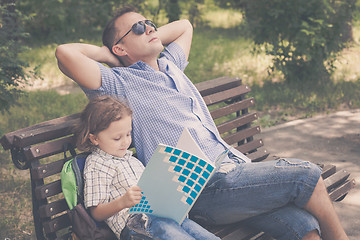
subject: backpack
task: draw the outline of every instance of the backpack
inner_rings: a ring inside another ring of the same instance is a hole
[[[66,151],[69,150],[72,156],[72,159],[68,160],[63,166],[60,176],[61,176],[61,185],[64,196],[69,208],[68,212],[72,226],[72,230],[78,239],[116,239],[115,235],[107,225],[103,222],[98,222],[94,219],[91,216],[84,207],[83,198],[83,189],[84,185],[83,180],[83,170],[85,165],[85,161],[89,153],[82,153],[77,155],[74,149],[68,146],[64,146],[64,159],[66,159]]]

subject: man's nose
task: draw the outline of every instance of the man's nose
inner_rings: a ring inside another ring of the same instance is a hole
[[[150,33],[155,31],[154,27],[150,26],[146,24],[145,27],[146,25],[146,34],[150,34]]]

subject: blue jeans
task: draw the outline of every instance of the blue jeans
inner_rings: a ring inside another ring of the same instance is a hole
[[[277,239],[301,239],[309,232],[316,229],[320,232],[319,225],[315,217],[303,209],[311,196],[314,189],[321,175],[321,169],[317,166],[309,162],[296,159],[280,159],[280,160],[260,162],[258,163],[237,163],[235,168],[226,173],[215,173],[198,199],[191,211],[190,215],[192,219],[202,224],[211,225],[215,225],[232,223],[244,220],[245,223],[254,228],[268,233]]]
[[[209,232],[198,224],[190,219],[186,218],[181,225],[171,219],[158,217],[152,215],[138,214],[130,216],[127,224],[128,232],[128,236],[123,239],[146,239],[177,240],[221,240],[213,234]],[[121,240],[124,238],[122,236]]]

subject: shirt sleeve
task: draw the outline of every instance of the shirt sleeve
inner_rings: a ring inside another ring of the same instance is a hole
[[[101,203],[105,203],[110,201],[110,186],[112,181],[112,177],[110,174],[97,170],[93,169],[90,167],[84,170],[84,204],[86,208],[99,205]]]
[[[103,95],[113,95],[119,97],[124,97],[124,87],[123,85],[124,83],[120,73],[119,68],[109,68],[98,62],[98,65],[100,69],[101,75],[101,84],[100,88],[96,89],[88,89],[84,87],[81,87],[83,91],[84,91],[88,98],[92,98],[96,96]]]
[[[186,56],[183,50],[177,43],[173,42],[169,44],[160,55],[160,58],[164,57],[172,62],[183,72],[188,64],[188,61],[186,60]]]

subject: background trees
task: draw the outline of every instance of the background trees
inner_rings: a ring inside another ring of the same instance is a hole
[[[334,67],[333,63],[338,53],[352,37],[351,28],[353,15],[356,9],[355,0],[310,0],[306,1],[296,0],[183,0],[113,0],[109,1],[93,0],[0,0],[1,21],[0,69],[0,109],[7,109],[21,92],[18,87],[19,83],[24,83],[31,72],[23,70],[29,65],[19,58],[19,54],[25,51],[26,46],[35,46],[53,43],[57,44],[72,41],[99,41],[103,27],[118,7],[125,4],[136,6],[144,15],[157,21],[161,24],[184,17],[189,18],[195,27],[203,26],[207,24],[202,18],[205,7],[216,4],[222,8],[231,8],[242,13],[244,19],[237,28],[246,28],[248,36],[256,45],[256,50],[264,52],[273,57],[273,64],[269,70],[280,70],[288,83],[292,83],[301,87],[307,85],[319,85],[328,83]]]

